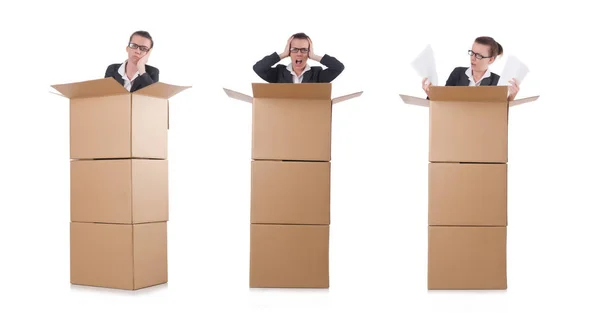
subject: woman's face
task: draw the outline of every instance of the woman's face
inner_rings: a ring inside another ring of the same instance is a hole
[[[483,72],[487,70],[489,65],[493,63],[496,57],[491,57],[491,47],[487,45],[480,44],[474,41],[472,48],[472,55],[470,56],[471,66],[474,71]]]

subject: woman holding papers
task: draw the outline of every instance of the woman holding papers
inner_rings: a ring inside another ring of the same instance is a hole
[[[473,44],[471,50],[467,50],[470,57],[470,67],[456,67],[452,72],[448,78],[445,86],[497,86],[500,79],[500,76],[490,71],[489,66],[495,61],[497,57],[503,55],[503,47],[491,37],[477,37]],[[510,82],[508,100],[513,101],[519,90],[519,85],[514,78]],[[431,84],[426,77],[422,82],[422,88],[429,96],[429,87]]]

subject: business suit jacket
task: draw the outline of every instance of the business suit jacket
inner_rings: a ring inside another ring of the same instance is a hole
[[[445,86],[469,86],[470,82],[469,78],[466,74],[467,67],[456,67],[451,73],[446,82]],[[487,77],[481,80],[480,86],[497,86],[500,76],[492,72],[490,77]],[[426,100],[431,100],[428,96]]]
[[[468,77],[465,72],[469,68],[465,67],[456,67],[452,72],[448,78],[445,86],[469,86],[470,82]],[[490,77],[487,77],[481,80],[480,86],[497,86],[498,82],[499,82],[500,76],[492,72]]]
[[[281,60],[278,53],[274,52],[273,54],[265,56],[252,67],[256,74],[269,83],[293,83],[293,77],[285,65],[279,64],[274,67],[272,66]],[[328,69],[324,69],[320,66],[311,66],[310,70],[304,73],[303,79],[301,83],[331,83],[344,69],[344,65],[334,57],[325,54],[322,58],[320,63],[326,66]]]
[[[159,70],[156,68],[145,64],[146,73],[143,74],[137,77],[133,80],[130,92],[134,92],[138,90],[148,86],[159,81]],[[110,64],[107,69],[105,74],[105,78],[112,77],[118,82],[122,85],[124,85],[124,81],[121,75],[118,70],[122,63]]]

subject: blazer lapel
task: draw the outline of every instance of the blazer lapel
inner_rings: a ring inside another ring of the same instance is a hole
[[[113,74],[113,78],[123,86],[124,85],[124,81],[122,77],[119,73],[120,72],[116,71]]]
[[[304,73],[303,78],[301,83],[309,83],[313,82],[313,74],[314,72],[311,68],[310,70]]]
[[[283,83],[293,83],[293,78],[289,70],[285,69],[282,73],[283,77]]]
[[[470,81],[466,73],[462,72],[464,73],[461,73],[457,86],[469,86],[470,82]]]
[[[480,84],[480,86],[490,86],[491,84],[491,77],[487,77],[483,79],[482,80]]]
[[[140,82],[139,76],[140,77],[139,75],[138,77],[136,77],[133,81],[131,85],[131,89],[130,87],[131,92],[135,92],[139,88]]]

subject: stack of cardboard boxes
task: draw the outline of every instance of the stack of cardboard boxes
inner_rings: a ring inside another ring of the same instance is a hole
[[[508,150],[508,111],[510,106],[536,100],[536,97],[507,102],[507,86],[454,87],[441,87],[431,86],[430,91],[430,101],[402,95],[405,103],[428,106],[430,111],[429,189],[428,272],[428,289],[507,289],[507,172]]]
[[[134,290],[167,282],[168,163],[167,156],[168,99],[187,88],[160,83],[156,83],[131,94],[112,78],[106,78],[69,84],[53,85],[55,89],[70,100],[71,218],[70,236],[71,284]]]
[[[332,104],[359,96],[362,92],[331,99],[332,84],[272,84],[256,83],[252,85],[254,98],[225,88],[228,97],[253,103],[252,132],[250,257],[250,287],[279,288],[329,288],[329,243]]]

